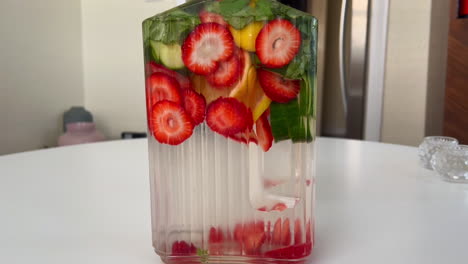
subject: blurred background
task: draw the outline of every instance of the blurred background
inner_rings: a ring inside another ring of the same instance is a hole
[[[144,19],[175,6],[185,1],[143,0],[53,0],[33,1],[1,0],[0,6],[0,155],[57,146],[57,138],[63,133],[63,113],[73,106],[83,106],[92,113],[98,129],[108,139],[120,139],[125,131],[146,132],[141,23]],[[448,53],[453,19],[458,19],[458,0],[443,1],[437,0],[310,0],[298,1],[282,1],[314,14],[319,20],[319,58],[318,81],[320,94],[318,135],[377,141],[415,146],[421,142],[424,136],[446,134],[458,137],[462,142],[467,135],[467,106],[455,101],[455,107],[448,106],[454,97],[448,98],[447,90]],[[464,121],[452,117],[454,108]],[[468,35],[468,24],[464,23],[461,29]]]

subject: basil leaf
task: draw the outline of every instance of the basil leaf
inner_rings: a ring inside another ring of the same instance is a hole
[[[247,25],[254,21],[254,17],[252,16],[233,16],[231,17],[226,17],[225,19],[233,28],[237,29],[241,29],[245,27]]]
[[[167,44],[171,44],[178,43],[182,42],[186,37],[193,29],[196,25],[200,24],[200,20],[198,16],[190,14],[182,10],[178,9],[174,9],[170,12],[162,14],[153,18],[149,27],[148,31],[149,39]]]
[[[224,0],[220,2],[219,1],[219,6],[221,14],[226,17],[227,16],[233,15],[241,10],[249,4],[250,0]]]
[[[273,12],[271,9],[271,1],[269,0],[257,0],[256,3],[256,12],[257,16],[272,17],[274,16]]]

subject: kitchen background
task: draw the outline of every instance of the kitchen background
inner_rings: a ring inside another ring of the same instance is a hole
[[[141,26],[143,19],[175,6],[177,1],[113,0],[54,0],[32,1],[2,0],[0,7],[0,155],[55,146],[58,137],[62,132],[62,114],[72,106],[82,105],[92,112],[99,130],[109,139],[119,139],[122,131],[146,131]],[[403,0],[381,1],[367,1],[370,17],[358,9],[347,19],[367,19],[369,24],[365,38],[370,44],[366,50],[366,76],[365,81],[367,102],[363,115],[362,139],[415,146],[427,135],[442,134],[443,104],[450,1],[431,0]],[[339,28],[341,0],[311,0],[307,4],[310,11],[319,18],[320,30],[320,49],[323,55],[318,59],[321,65],[319,81],[323,96],[335,92],[329,83],[339,81],[339,71],[331,57],[339,51],[331,39],[339,37],[335,34]],[[341,106],[328,103],[329,98],[322,98],[322,120],[320,130],[322,135],[347,137],[346,131],[336,124]],[[348,8],[352,8],[361,1],[349,0]],[[352,57],[352,50],[346,45],[345,53]],[[353,37],[347,34],[344,41],[349,44]],[[347,67],[350,72],[355,67]]]

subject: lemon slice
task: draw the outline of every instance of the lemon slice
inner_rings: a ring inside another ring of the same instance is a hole
[[[248,78],[250,70],[252,66],[251,62],[250,55],[247,51],[242,51],[242,55],[244,59],[244,66],[241,78],[238,83],[235,84],[231,89],[229,95],[230,97],[234,97],[239,100],[243,102],[243,96],[247,93],[248,87]]]
[[[230,93],[229,97],[233,97],[245,103],[246,104],[248,104],[247,98],[250,87],[253,87],[252,80],[255,81],[256,79],[256,70],[254,66],[252,66],[248,69],[247,74],[246,82],[242,85],[238,85],[237,89],[233,89]]]
[[[264,22],[260,21],[256,21],[258,22],[253,22],[249,24],[243,28],[239,30],[236,29],[231,26],[229,28],[236,44],[237,46],[242,48],[243,49],[251,52],[255,52],[256,51],[255,47],[256,41],[257,36],[264,25]]]
[[[258,80],[256,80],[252,90],[251,88],[249,92],[248,98],[249,96],[249,101],[248,105],[249,105],[252,111],[253,117],[254,122],[267,110],[270,105],[272,101],[271,99],[266,96],[262,89]]]
[[[215,100],[219,97],[227,97],[229,94],[229,89],[227,88],[222,88],[220,89],[212,87],[208,82],[204,76],[198,75],[192,75],[191,78],[192,85],[195,91],[201,94],[205,97],[206,103],[208,104]]]

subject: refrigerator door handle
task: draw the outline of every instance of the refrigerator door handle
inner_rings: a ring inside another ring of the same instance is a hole
[[[345,64],[346,66],[345,57],[345,47],[344,43],[345,39],[345,32],[346,34],[345,28],[346,24],[348,0],[342,0],[340,16],[339,37],[338,49],[339,69],[340,82],[341,96],[344,110],[345,118],[346,118],[348,110],[348,99],[347,101],[348,96],[347,94]]]

